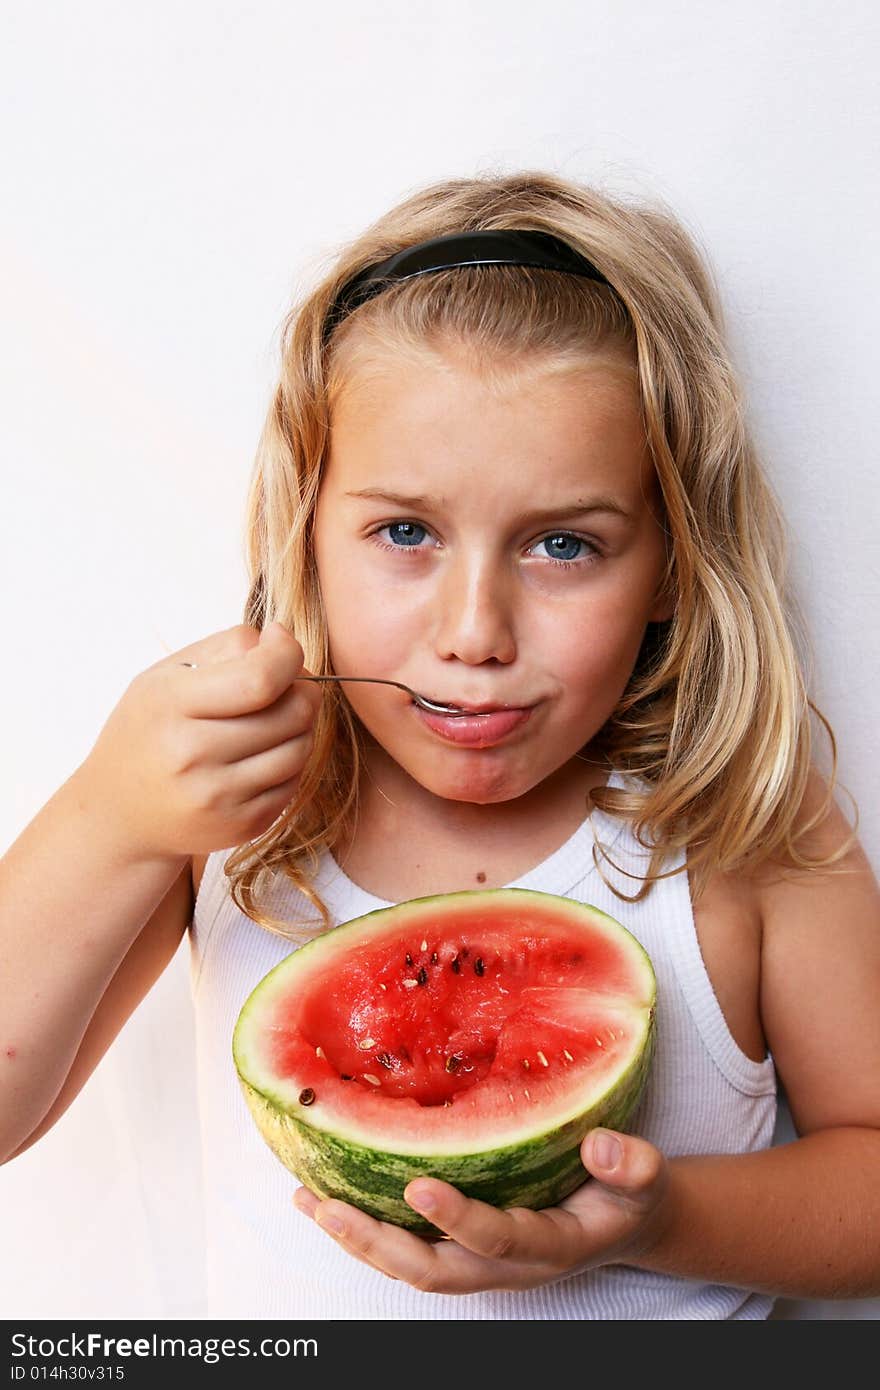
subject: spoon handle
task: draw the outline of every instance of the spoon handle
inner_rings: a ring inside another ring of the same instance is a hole
[[[402,683],[388,679],[380,678],[353,677],[333,675],[325,676],[317,676],[309,675],[293,677],[297,680],[324,681],[358,681],[390,685],[405,691],[422,707],[430,711],[450,715],[463,714],[466,712],[447,706],[429,700]]]
[[[313,675],[297,675],[294,680],[325,681],[356,681],[392,685],[405,691],[414,697],[418,698],[413,690],[401,683],[391,680],[380,678],[352,677],[336,675],[317,676]]]
[[[411,696],[416,703],[428,711],[442,714],[446,716],[465,716],[468,712],[455,706],[449,706],[428,700],[403,683],[385,678],[353,677],[335,675],[297,675],[292,679],[317,682],[336,681],[354,681],[385,684],[401,689]],[[198,669],[195,663],[181,661],[180,665],[194,669]]]

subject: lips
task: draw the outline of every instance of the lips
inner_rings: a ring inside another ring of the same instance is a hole
[[[479,748],[493,746],[501,741],[526,722],[531,714],[531,708],[506,708],[492,707],[475,712],[467,706],[459,707],[470,711],[463,715],[445,716],[432,713],[413,703],[412,707],[416,714],[427,727],[446,741],[459,745]]]

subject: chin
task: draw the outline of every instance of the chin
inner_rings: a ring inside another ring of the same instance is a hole
[[[497,805],[516,800],[532,789],[536,783],[531,779],[524,780],[511,778],[509,771],[484,769],[479,773],[472,773],[440,782],[430,777],[424,779],[410,772],[426,791],[445,800],[476,805]]]

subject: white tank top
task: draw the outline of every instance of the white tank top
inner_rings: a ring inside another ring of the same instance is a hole
[[[260,979],[294,949],[291,943],[254,923],[234,906],[222,868],[230,849],[209,855],[198,894],[190,937],[206,1209],[208,1317],[237,1319],[696,1320],[767,1318],[774,1299],[749,1291],[615,1265],[566,1277],[526,1291],[493,1291],[460,1295],[428,1294],[385,1276],[349,1255],[291,1203],[297,1182],[261,1138],[241,1093],[232,1059],[231,1040],[240,1008]],[[657,978],[657,1044],[650,1084],[630,1127],[668,1155],[745,1153],[771,1146],[776,1118],[776,1077],[771,1056],[758,1063],[746,1056],[730,1034],[705,969],[696,936],[686,871],[656,883],[642,903],[629,904],[616,897],[598,875],[593,858],[594,837],[624,869],[641,877],[650,857],[625,824],[595,809],[565,844],[510,886],[552,893],[593,904],[621,922],[649,952]],[[314,884],[337,924],[390,905],[353,884],[328,852],[323,855]],[[281,918],[315,920],[317,910],[283,878],[266,903]],[[640,886],[603,860],[603,874],[630,896]],[[616,771],[609,779],[610,788],[631,785]],[[664,865],[668,870],[685,861],[684,852]]]

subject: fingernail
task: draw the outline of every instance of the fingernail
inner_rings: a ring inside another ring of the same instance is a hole
[[[594,1158],[598,1165],[605,1170],[612,1171],[617,1167],[621,1157],[621,1144],[615,1136],[607,1132],[599,1132],[594,1136],[593,1145]]]
[[[423,1189],[417,1185],[407,1194],[407,1201],[418,1210],[422,1212],[428,1212],[434,1209],[436,1205],[435,1197],[430,1189]]]

